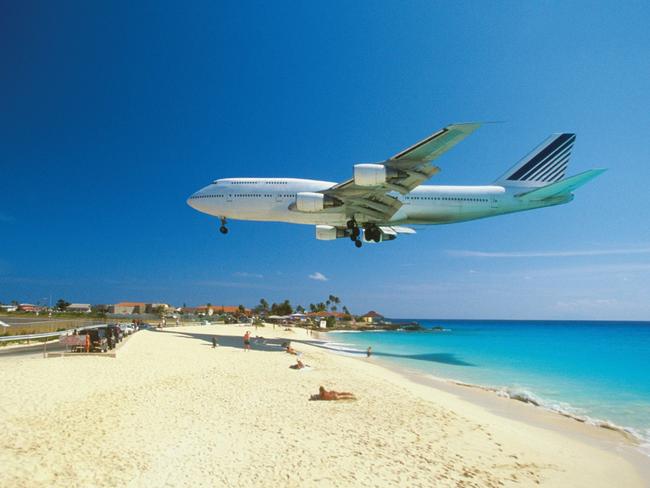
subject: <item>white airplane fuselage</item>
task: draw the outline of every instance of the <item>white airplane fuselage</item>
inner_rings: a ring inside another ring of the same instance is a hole
[[[319,225],[344,226],[349,218],[340,207],[329,208],[316,212],[303,212],[291,208],[298,192],[319,192],[337,185],[332,182],[304,179],[280,178],[229,178],[218,180],[195,193],[186,201],[190,206],[201,212],[218,217],[238,220],[267,221]],[[454,186],[420,185],[407,194],[390,193],[404,204],[388,221],[380,224],[441,224],[465,221],[566,203],[574,199],[572,194],[541,201],[525,201],[515,197],[522,189],[495,185],[475,186]]]

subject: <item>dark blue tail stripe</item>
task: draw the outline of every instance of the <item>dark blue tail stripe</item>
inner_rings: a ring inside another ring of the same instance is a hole
[[[560,135],[527,163],[506,179],[511,180],[520,180],[525,175],[536,168],[540,164],[541,164],[558,149],[565,144],[575,139],[575,134],[569,134],[565,133]]]
[[[556,170],[559,166],[565,165],[569,158],[569,154],[557,161],[543,170],[534,180],[538,181],[546,179],[546,177]]]
[[[573,144],[568,144],[564,149],[550,157],[547,160],[544,164],[539,165],[536,169],[525,176],[521,179],[528,180],[532,180],[541,174],[548,168],[555,164],[559,160],[563,159],[563,158],[572,151]]]
[[[566,169],[565,167],[562,167],[560,168],[548,176],[547,180],[550,181],[554,181],[555,178],[558,177],[560,178],[564,176],[564,171],[565,173]]]
[[[520,180],[526,180],[530,178],[533,174],[542,169],[560,154],[568,150],[569,151],[572,149],[574,140],[575,139],[567,141],[559,147],[551,154],[524,175]]]

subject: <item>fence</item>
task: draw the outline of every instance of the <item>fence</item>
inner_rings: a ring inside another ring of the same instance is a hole
[[[60,331],[50,332],[31,334],[22,335],[6,336],[0,336],[0,342],[28,341],[35,339],[39,339],[53,337],[58,337],[62,335],[67,335],[71,334],[76,330],[82,330],[99,327],[107,325],[108,324],[92,324],[90,325],[82,326],[71,329]]]

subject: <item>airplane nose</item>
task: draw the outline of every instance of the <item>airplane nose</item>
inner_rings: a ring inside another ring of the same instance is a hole
[[[195,209],[197,208],[196,205],[196,193],[194,194],[192,194],[186,201],[187,204],[191,207]]]

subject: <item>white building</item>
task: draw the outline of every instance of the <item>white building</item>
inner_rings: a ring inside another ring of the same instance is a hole
[[[91,313],[91,304],[71,303],[67,308],[66,306],[66,311],[73,312]]]

